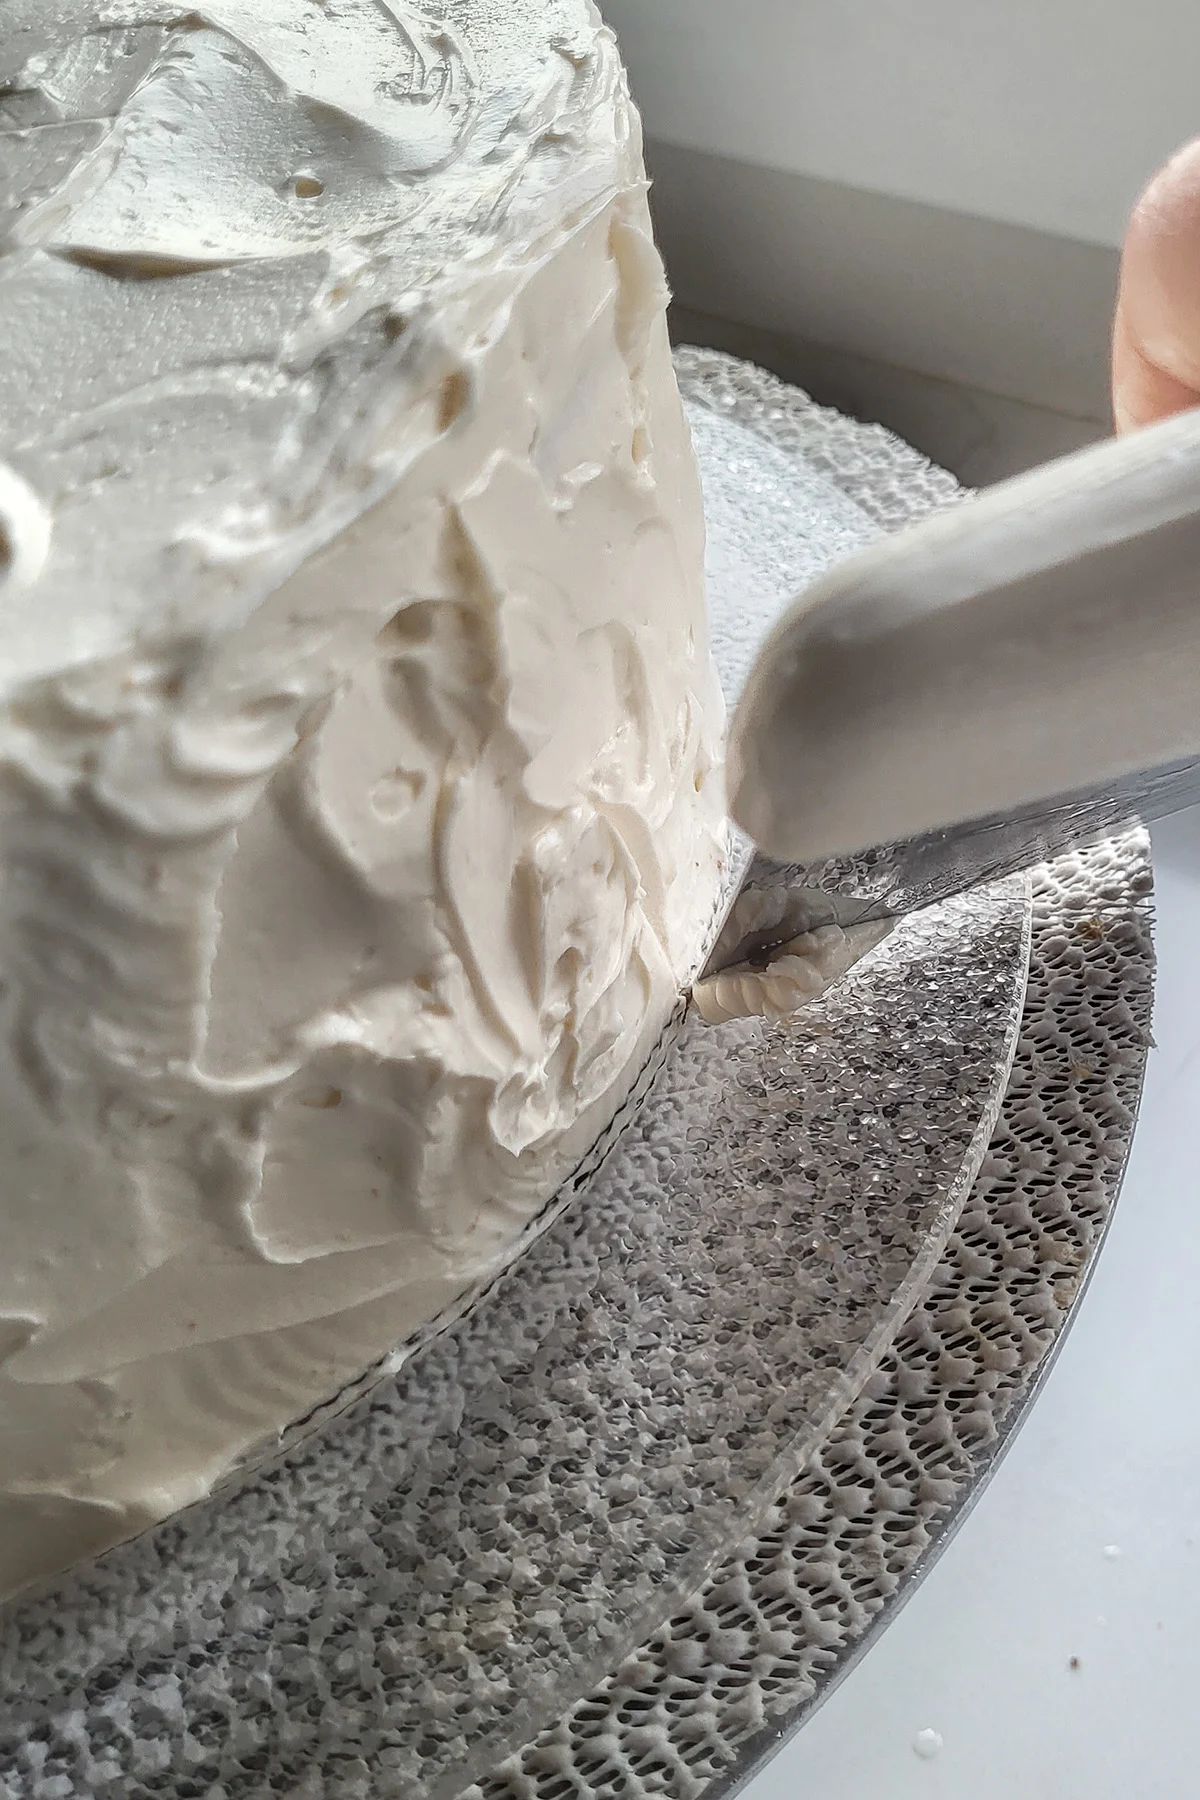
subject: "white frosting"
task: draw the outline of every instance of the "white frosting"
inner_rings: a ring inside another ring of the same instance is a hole
[[[704,631],[700,489],[666,347],[662,272],[649,233],[639,136],[612,40],[586,0],[448,0],[445,25],[410,0],[213,0],[185,12],[164,0],[8,0],[0,56],[0,600],[6,608],[0,710],[0,1592],[139,1528],[206,1490],[240,1453],[332,1391],[492,1272],[618,1107],[697,966],[718,899],[723,853],[719,704]]]
[[[744,1018],[759,1017],[774,1020],[789,1018],[817,999],[890,934],[893,921],[874,921],[845,929],[831,924],[802,933],[771,949],[762,960],[743,960],[707,975],[692,988],[696,1009],[707,1025],[718,1025]]]
[[[846,928],[831,923],[813,927],[811,906],[805,886],[796,884],[797,868],[783,864],[768,867],[766,877],[754,868],[729,911],[702,978],[692,988],[696,1010],[707,1025],[720,1025],[736,1019],[758,1017],[775,1020],[789,1018],[822,995],[891,933],[895,920],[870,921]]]

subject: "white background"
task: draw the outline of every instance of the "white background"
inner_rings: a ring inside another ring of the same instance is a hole
[[[618,31],[652,135],[678,145],[712,151],[785,170],[1102,244],[1117,245],[1130,204],[1153,169],[1177,144],[1200,132],[1200,7],[1195,0],[601,0],[602,10]]]

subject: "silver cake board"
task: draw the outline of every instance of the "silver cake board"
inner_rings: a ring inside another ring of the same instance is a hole
[[[568,1205],[470,1312],[277,1463],[10,1611],[0,1623],[0,1791],[18,1796],[316,1797],[485,1796],[490,1800],[727,1793],[816,1701],[911,1588],[997,1457],[1062,1332],[1102,1236],[1130,1137],[1146,1052],[1152,984],[1146,843],[1138,834],[1051,870],[908,923],[819,1006],[787,1025],[684,1026],[640,1113]],[[883,432],[851,424],[729,358],[683,352],[680,372],[705,474],[715,631],[725,681],[735,693],[766,624],[795,588],[841,553],[954,497],[953,483]]]

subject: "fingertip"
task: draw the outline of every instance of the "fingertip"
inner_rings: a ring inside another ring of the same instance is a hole
[[[1124,242],[1112,351],[1113,416],[1118,431],[1129,430],[1200,404],[1200,142],[1199,138],[1183,146],[1151,180],[1133,210]]]
[[[1192,236],[1200,229],[1200,136],[1185,144],[1171,156],[1146,185],[1132,211],[1125,247],[1146,245],[1154,250],[1173,234]]]
[[[1123,307],[1119,302],[1112,345],[1112,407],[1115,430],[1119,434],[1138,429],[1196,406],[1200,401],[1200,393],[1187,382],[1177,378],[1151,361],[1130,334]]]

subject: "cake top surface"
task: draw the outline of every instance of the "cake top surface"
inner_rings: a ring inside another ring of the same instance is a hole
[[[508,271],[540,253],[608,194],[628,163],[630,126],[614,47],[588,0],[450,0],[436,13],[412,0],[214,0],[192,9],[164,0],[9,0],[0,50],[0,303],[10,327],[0,359],[0,528],[9,616],[1,678],[5,687],[120,647],[149,613],[160,628],[193,629],[196,592],[204,593],[203,621],[270,587],[395,483],[404,459],[390,424],[444,378],[447,349],[460,356]]]
[[[22,211],[10,224],[15,242],[121,271],[158,274],[307,255],[403,228],[405,269],[416,279],[427,277],[440,253],[461,254],[461,227],[495,225],[513,183],[570,124],[572,88],[591,56],[595,29],[582,0],[454,0],[436,16],[410,0],[216,0],[193,10],[162,0],[81,0],[47,9],[43,0],[16,0],[0,51],[5,146]]]

